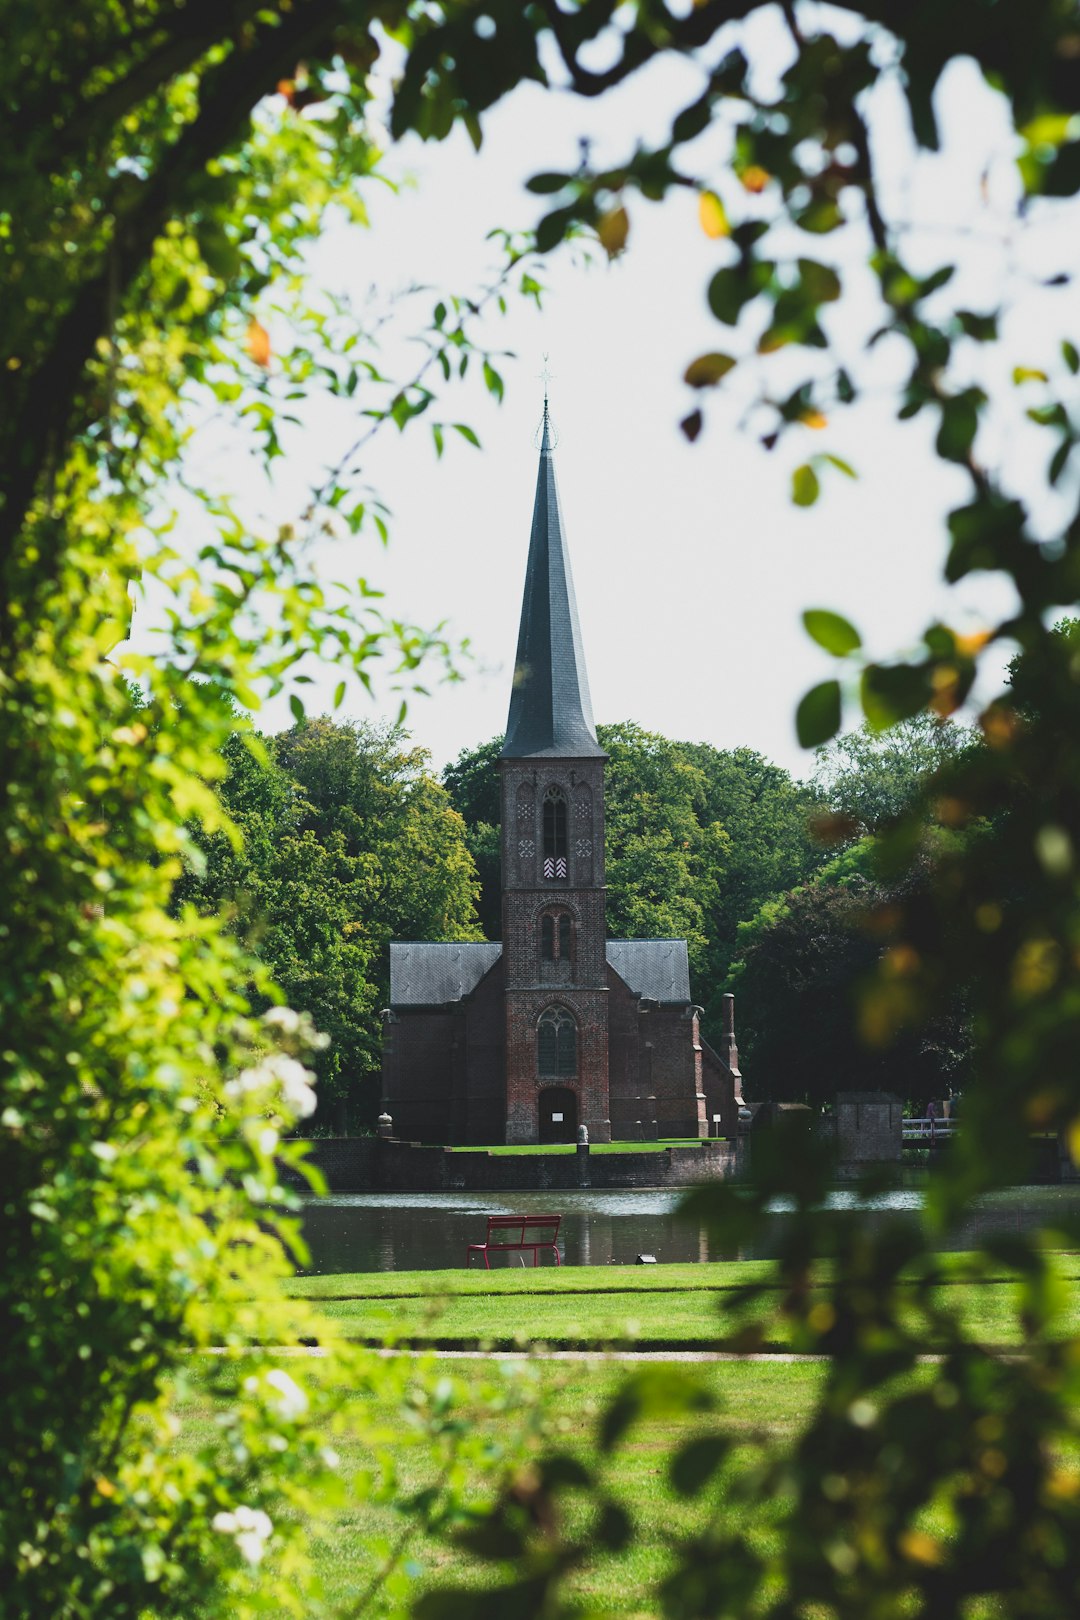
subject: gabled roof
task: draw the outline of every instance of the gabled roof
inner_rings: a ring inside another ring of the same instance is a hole
[[[514,676],[503,757],[604,757],[596,738],[568,551],[563,530],[556,480],[547,401],[545,397],[542,442]]]
[[[502,946],[497,942],[406,943],[390,945],[390,1002],[392,1007],[446,1005],[469,995],[500,958]],[[689,1003],[690,997],[687,946],[685,940],[609,940],[606,949],[608,963],[639,998],[668,1003]]]
[[[452,943],[403,943],[390,945],[390,1006],[433,1006],[460,1000],[472,992],[501,955],[501,945],[497,942],[456,942]]]
[[[606,951],[608,963],[639,998],[667,1003],[690,1003],[690,988],[687,945],[686,940],[607,940]]]

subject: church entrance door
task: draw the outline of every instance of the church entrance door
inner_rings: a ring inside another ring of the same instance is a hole
[[[571,1143],[576,1141],[577,1131],[577,1098],[573,1091],[564,1087],[547,1087],[539,1093],[539,1139],[541,1144]]]

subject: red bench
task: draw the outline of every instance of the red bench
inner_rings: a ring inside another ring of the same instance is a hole
[[[487,1218],[487,1233],[485,1242],[468,1245],[467,1268],[471,1265],[472,1253],[478,1252],[483,1254],[486,1269],[491,1270],[489,1256],[492,1251],[519,1251],[532,1250],[534,1268],[538,1263],[538,1250],[549,1249],[554,1253],[556,1265],[561,1265],[561,1260],[557,1244],[561,1215],[492,1215]]]

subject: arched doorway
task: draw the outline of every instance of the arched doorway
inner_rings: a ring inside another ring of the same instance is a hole
[[[576,1092],[564,1087],[547,1087],[539,1092],[539,1139],[542,1144],[571,1143],[576,1141],[578,1116]]]

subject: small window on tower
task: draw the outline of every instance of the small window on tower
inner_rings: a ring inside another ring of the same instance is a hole
[[[560,788],[552,786],[548,789],[545,795],[543,810],[544,876],[565,878],[568,874],[567,851],[567,834],[568,812],[566,797]]]
[[[570,976],[574,931],[574,923],[570,914],[562,910],[552,910],[542,914],[539,920],[541,965],[546,969],[556,969],[558,977],[564,978]]]

